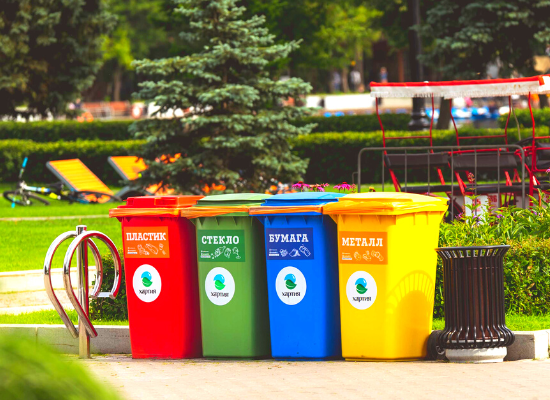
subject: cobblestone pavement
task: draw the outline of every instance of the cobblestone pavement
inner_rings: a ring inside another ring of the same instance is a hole
[[[124,356],[96,356],[93,360],[81,361],[103,381],[109,383],[127,399],[248,399],[318,399],[323,398],[346,399],[421,399],[442,398],[446,399],[495,398],[550,399],[550,361],[520,361],[495,364],[453,364],[441,362],[321,362],[247,361],[196,360],[164,361],[134,360]]]

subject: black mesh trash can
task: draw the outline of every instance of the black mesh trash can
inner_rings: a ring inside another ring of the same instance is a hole
[[[435,249],[443,261],[444,283],[445,317],[445,328],[438,337],[437,342],[439,347],[445,349],[445,354],[450,361],[459,362],[502,362],[507,352],[506,347],[514,343],[514,334],[505,326],[503,259],[510,246],[500,246],[451,247]]]

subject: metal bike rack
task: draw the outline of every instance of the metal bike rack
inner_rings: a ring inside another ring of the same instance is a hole
[[[79,358],[90,358],[90,337],[97,338],[97,332],[89,318],[89,297],[96,298],[108,297],[114,299],[118,293],[121,281],[121,262],[119,254],[112,240],[103,233],[96,231],[87,231],[86,225],[78,225],[75,231],[68,231],[58,236],[49,247],[44,263],[44,284],[50,300],[67,328],[73,337],[79,339]],[[78,315],[78,328],[74,325],[56,296],[51,281],[51,265],[56,251],[63,242],[68,239],[74,239],[66,252],[63,264],[63,280],[66,293]],[[103,268],[100,253],[92,238],[102,241],[109,249],[113,257],[115,272],[113,287],[110,292],[100,292],[103,278]],[[90,249],[95,260],[97,271],[95,284],[91,292],[89,291],[88,268],[88,248]],[[77,295],[75,295],[72,285],[70,274],[70,264],[76,251],[77,261]]]

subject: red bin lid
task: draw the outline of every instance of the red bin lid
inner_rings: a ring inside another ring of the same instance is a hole
[[[205,196],[183,195],[181,196],[153,196],[131,197],[127,199],[126,204],[110,210],[109,215],[110,217],[139,216],[179,216],[179,209],[191,207],[197,203],[197,201]]]
[[[202,199],[204,196],[183,195],[179,196],[151,196],[131,197],[127,199],[126,204],[117,208],[158,208],[156,207],[165,208],[182,208],[189,207],[196,204],[198,200]]]

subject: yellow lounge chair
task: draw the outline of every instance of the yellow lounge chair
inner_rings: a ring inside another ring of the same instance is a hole
[[[60,160],[47,162],[46,167],[67,187],[71,190],[86,193],[90,200],[94,202],[104,203],[112,199],[118,200],[111,190],[87,167],[84,165],[80,159],[71,159],[67,160]]]
[[[171,189],[164,189],[158,190],[159,186],[158,184],[152,185],[144,189],[132,183],[140,177],[141,172],[148,168],[141,158],[133,156],[112,156],[108,158],[108,162],[122,178],[126,184],[116,195],[123,199],[134,196],[147,195],[169,195],[175,192]]]

